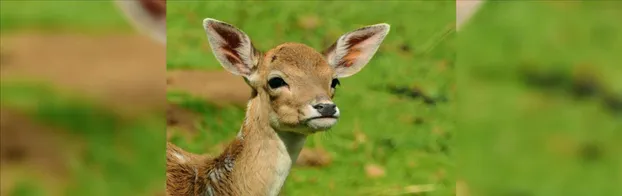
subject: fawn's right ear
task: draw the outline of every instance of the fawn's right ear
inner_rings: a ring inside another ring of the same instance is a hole
[[[234,74],[248,78],[256,68],[259,58],[259,53],[253,46],[249,37],[245,33],[233,26],[224,22],[209,18],[203,20],[203,25],[206,32],[209,43],[215,56],[225,69]]]
[[[342,35],[336,42],[323,52],[329,64],[335,72],[337,78],[345,78],[357,73],[367,64],[374,55],[382,42],[390,30],[390,25],[384,23],[366,26]]]

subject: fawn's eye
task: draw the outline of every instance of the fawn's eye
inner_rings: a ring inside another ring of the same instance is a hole
[[[340,85],[340,81],[339,80],[335,78],[335,79],[332,80],[331,84],[331,88],[336,88],[336,86]]]
[[[279,77],[276,77],[271,79],[268,81],[268,85],[269,83],[270,88],[274,89],[287,85],[287,84],[283,79]]]

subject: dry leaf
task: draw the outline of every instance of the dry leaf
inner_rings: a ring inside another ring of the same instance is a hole
[[[444,178],[446,177],[446,171],[443,169],[439,169],[436,173],[435,171],[434,177],[433,175],[435,181],[440,181]]]
[[[462,180],[458,180],[456,183],[456,196],[469,196],[469,191],[466,183]]]
[[[576,151],[578,151],[579,147],[577,142],[572,140],[571,138],[559,135],[551,135],[546,142],[546,149],[550,152],[556,155],[568,157],[574,156]]]
[[[409,160],[407,163],[408,167],[413,168],[418,166],[417,162],[416,162],[413,160]]]
[[[433,184],[422,184],[420,185],[411,185],[404,187],[395,186],[389,187],[378,187],[368,188],[368,190],[362,192],[361,195],[409,195],[414,194],[419,195],[419,193],[431,192],[432,191],[436,190],[436,186]]]
[[[322,149],[315,149],[303,148],[299,155],[298,160],[297,158],[296,164],[300,166],[321,167],[323,167],[328,165],[332,162],[332,158],[329,153]]]
[[[366,173],[369,178],[377,178],[384,177],[385,175],[385,171],[383,167],[378,165],[372,164],[367,164],[365,168]]]
[[[367,137],[363,132],[357,131],[354,133],[355,137],[355,141],[360,144],[362,144],[366,142],[367,141]]]
[[[440,127],[436,126],[432,128],[432,133],[436,135],[443,136],[445,135],[445,131]]]
[[[289,175],[292,181],[297,182],[302,182],[304,179],[298,175],[296,175],[292,173],[292,174]]]
[[[302,28],[306,30],[311,30],[317,28],[320,24],[321,23],[320,18],[316,15],[307,15],[298,18],[298,25]]]
[[[438,62],[437,67],[440,72],[443,72],[447,70],[448,68],[448,61],[446,60],[442,60]]]
[[[434,191],[435,190],[435,186],[432,184],[426,184],[424,185],[411,185],[404,188],[406,193],[418,193]]]
[[[167,103],[166,117],[167,119],[167,128],[172,128],[176,130],[180,130],[185,131],[189,133],[196,133],[197,129],[195,123],[199,121],[199,115],[191,111],[181,107],[178,105],[171,103]]]

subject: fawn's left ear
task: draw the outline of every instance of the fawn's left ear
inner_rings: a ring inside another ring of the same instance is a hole
[[[230,24],[210,18],[206,18],[203,22],[203,26],[207,36],[209,44],[216,58],[225,69],[234,74],[242,76],[248,79],[257,68],[260,57],[260,53],[253,45],[248,35],[239,29]]]
[[[114,0],[116,4],[124,14],[131,22],[133,26],[138,28],[141,31],[150,35],[154,39],[163,44],[166,44],[166,0]]]
[[[332,66],[338,78],[348,77],[360,71],[369,61],[374,55],[382,42],[388,33],[391,26],[383,22],[382,24],[378,24],[364,27],[342,35],[336,42],[323,52],[330,66]]]

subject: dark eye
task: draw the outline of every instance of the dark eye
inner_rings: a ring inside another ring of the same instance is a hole
[[[333,79],[331,84],[331,88],[336,88],[336,86],[340,85],[340,81],[339,80],[335,78],[336,79]]]
[[[269,83],[270,88],[274,89],[287,85],[287,84],[283,79],[279,77],[276,77],[271,79],[268,81],[268,85]]]

